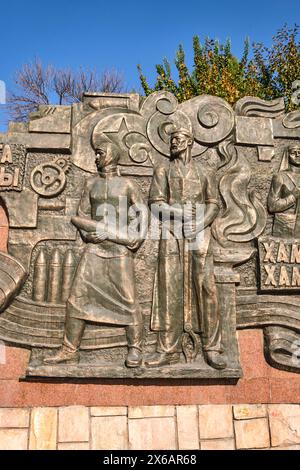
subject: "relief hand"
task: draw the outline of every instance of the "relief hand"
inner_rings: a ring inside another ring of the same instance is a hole
[[[204,229],[204,222],[202,217],[195,219],[195,217],[184,222],[183,229],[185,238],[190,239],[194,239],[197,235],[199,233]]]
[[[297,200],[300,196],[300,188],[296,187],[295,187],[292,192],[293,197],[294,195],[295,200]]]
[[[104,231],[97,231],[95,232],[86,232],[84,235],[85,240],[88,242],[92,243],[97,244],[102,242],[108,238],[108,234]]]

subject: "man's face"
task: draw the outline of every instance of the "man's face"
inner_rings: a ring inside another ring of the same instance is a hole
[[[187,136],[181,133],[175,133],[171,135],[170,148],[171,155],[176,157],[182,153],[187,150],[187,149],[192,143],[192,139]]]
[[[298,146],[294,146],[296,147],[291,147],[289,150],[289,160],[292,165],[296,166],[300,166],[300,147]]]
[[[96,164],[98,171],[105,167],[113,162],[113,156],[112,149],[110,145],[103,145],[101,148],[97,149],[96,154]]]

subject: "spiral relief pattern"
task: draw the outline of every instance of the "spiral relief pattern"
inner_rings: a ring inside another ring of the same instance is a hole
[[[179,109],[187,115],[188,115],[191,121],[195,139],[197,143],[203,146],[207,146],[218,143],[227,138],[234,128],[234,114],[232,109],[228,103],[221,98],[207,95],[203,95],[192,99],[180,105]]]

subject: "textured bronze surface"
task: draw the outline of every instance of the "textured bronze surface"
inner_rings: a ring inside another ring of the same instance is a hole
[[[200,96],[181,104],[169,92],[156,92],[145,99],[136,94],[110,95],[93,93],[85,95],[82,102],[71,106],[42,107],[26,126],[13,125],[7,134],[0,134],[0,196],[9,218],[9,255],[0,253],[0,339],[33,349],[27,376],[70,378],[178,378],[237,379],[242,375],[236,336],[237,328],[264,328],[266,358],[272,366],[300,372],[299,344],[300,338],[300,145],[299,110],[286,115],[282,98],[268,102],[252,97],[244,97],[233,108],[220,97]],[[112,207],[117,217],[116,227],[111,222]],[[121,207],[126,208],[127,218],[122,217]],[[128,226],[141,229],[127,231]]]

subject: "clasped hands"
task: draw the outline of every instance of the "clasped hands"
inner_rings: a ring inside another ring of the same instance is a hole
[[[108,239],[109,238],[109,234],[107,230],[105,230],[104,225],[98,222],[96,231],[86,232],[87,231],[82,231],[83,236],[86,241],[90,243],[98,244]]]
[[[293,195],[296,202],[297,202],[297,200],[300,196],[300,188],[296,187],[292,190],[292,195]]]

